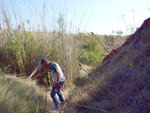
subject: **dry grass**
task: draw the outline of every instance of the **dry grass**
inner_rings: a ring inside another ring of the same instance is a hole
[[[99,113],[99,111],[94,109],[98,108],[111,111],[117,113],[135,112],[137,106],[133,106],[136,108],[132,108],[130,105],[126,105],[124,99],[127,98],[132,97],[133,92],[137,94],[136,97],[137,97],[142,100],[141,101],[142,105],[147,106],[149,106],[147,99],[149,98],[145,96],[144,92],[140,91],[139,86],[145,84],[143,81],[145,78],[149,78],[147,74],[148,73],[149,73],[148,69],[145,68],[149,68],[149,64],[148,63],[150,62],[149,55],[149,50],[150,44],[146,43],[142,45],[140,49],[133,49],[129,46],[123,48],[114,58],[110,60],[110,63],[105,63],[99,67],[87,76],[81,78],[77,80],[79,87],[75,88],[71,95],[69,99],[73,104],[73,105],[70,109],[70,111],[86,113]],[[128,76],[132,78],[128,79],[127,78],[127,82],[123,82]],[[142,107],[145,109],[147,108]]]
[[[3,113],[38,113],[42,113],[45,109],[46,111],[45,104],[45,93],[46,93],[43,89],[38,87],[35,82],[27,80],[28,79],[21,78],[17,78],[14,76],[7,75],[1,74],[0,77],[0,112]],[[46,103],[50,103],[49,99],[48,102]]]

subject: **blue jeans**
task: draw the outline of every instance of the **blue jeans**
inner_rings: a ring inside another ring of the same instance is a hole
[[[56,93],[55,91],[55,82],[52,87],[51,94],[50,92],[51,98],[52,98],[54,103],[56,107],[59,107],[59,103],[57,99],[56,94],[57,93],[57,94],[59,98],[60,101],[63,102],[64,102],[64,99],[60,90],[61,88],[61,87],[56,90],[58,91]],[[64,81],[62,81],[58,83],[60,84],[58,85],[64,86],[62,85],[66,82]]]

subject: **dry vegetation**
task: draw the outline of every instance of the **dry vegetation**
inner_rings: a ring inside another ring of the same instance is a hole
[[[150,45],[149,41],[150,25],[150,19],[147,19],[141,27],[140,30],[138,30],[127,40],[128,44],[127,46],[122,46],[118,54],[114,56],[96,69],[91,73],[88,76],[86,81],[84,81],[85,83],[82,88],[78,88],[77,90],[73,92],[74,96],[70,96],[72,103],[76,103],[74,105],[70,111],[86,113],[110,113],[131,113],[135,112],[136,113],[140,113],[144,112],[146,113],[150,112],[149,95],[150,89],[149,84],[150,76],[149,78],[150,70],[149,72],[150,66],[150,56],[149,51]]]
[[[29,81],[28,79],[22,78],[17,78],[17,77],[4,74],[1,73],[0,76],[0,112],[3,113],[41,113],[47,110],[47,109],[45,106],[45,90],[41,88],[40,88],[36,85],[34,81]],[[47,103],[49,103],[51,102],[47,100]]]
[[[26,30],[25,23],[20,23],[15,30],[11,25],[11,21],[5,10],[1,7],[2,8],[1,13],[5,27],[0,29],[0,69],[4,72],[9,74],[7,75],[1,72],[0,75],[0,113],[45,113],[49,111],[45,104],[51,103],[51,101],[47,100],[47,91],[36,85],[41,84],[49,88],[52,84],[52,79],[50,75],[47,71],[42,68],[37,72],[33,78],[36,81],[31,81],[26,79],[36,67],[40,60],[42,58],[48,55],[48,59],[58,62],[61,66],[66,76],[67,80],[63,91],[68,103],[61,112],[68,113],[75,113],[79,112],[84,113],[110,113],[125,113],[129,112],[132,113],[136,109],[132,103],[133,102],[135,103],[134,99],[130,103],[125,101],[126,98],[128,101],[130,96],[134,93],[141,103],[142,108],[146,103],[147,105],[147,100],[143,102],[139,98],[140,92],[136,91],[135,78],[134,80],[135,72],[138,84],[145,84],[139,80],[145,81],[145,78],[150,79],[147,75],[149,72],[149,65],[146,64],[149,63],[149,43],[143,43],[140,47],[140,49],[134,49],[139,46],[131,46],[135,44],[130,44],[130,46],[125,47],[113,58],[105,62],[101,65],[103,58],[108,54],[103,47],[99,42],[100,40],[109,52],[114,49],[121,45],[128,37],[114,36],[104,36],[96,35],[97,39],[90,34],[81,33],[75,34],[70,33],[68,34],[66,33],[65,22],[62,12],[58,18],[59,22],[58,24],[59,28],[54,30],[50,32],[46,31],[44,28],[40,31],[34,31]],[[78,70],[80,70],[79,62],[83,63],[82,72]],[[149,94],[145,92],[144,98],[148,99]],[[147,57],[140,56],[144,54],[148,55],[146,56]],[[91,67],[97,66],[96,69]],[[143,57],[143,61],[139,59]],[[130,77],[129,81],[126,77]],[[135,38],[140,36],[136,35]],[[135,40],[130,42],[136,42]],[[84,65],[85,64],[90,65],[88,66]],[[136,70],[132,69],[136,67]],[[144,35],[139,37],[144,37]],[[146,69],[146,72],[143,70]]]

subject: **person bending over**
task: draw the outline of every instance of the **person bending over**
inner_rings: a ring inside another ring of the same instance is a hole
[[[55,105],[54,110],[59,109],[60,105],[57,99],[56,94],[57,94],[61,103],[61,104],[65,104],[65,102],[63,96],[61,92],[61,87],[64,85],[65,81],[65,77],[63,72],[62,71],[61,67],[57,63],[53,61],[49,61],[48,59],[44,58],[42,59],[41,60],[41,65],[45,68],[49,69],[50,72],[52,76],[52,78],[54,81],[51,92],[50,94],[53,101]]]

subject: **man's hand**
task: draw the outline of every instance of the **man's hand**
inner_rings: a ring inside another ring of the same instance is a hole
[[[56,83],[55,86],[55,92],[57,93],[58,92],[59,84],[60,83]]]
[[[59,83],[56,83],[55,85],[55,89],[58,89],[59,87]]]
[[[56,83],[55,86],[55,92],[59,91],[57,90],[59,89],[63,86],[58,83]]]

